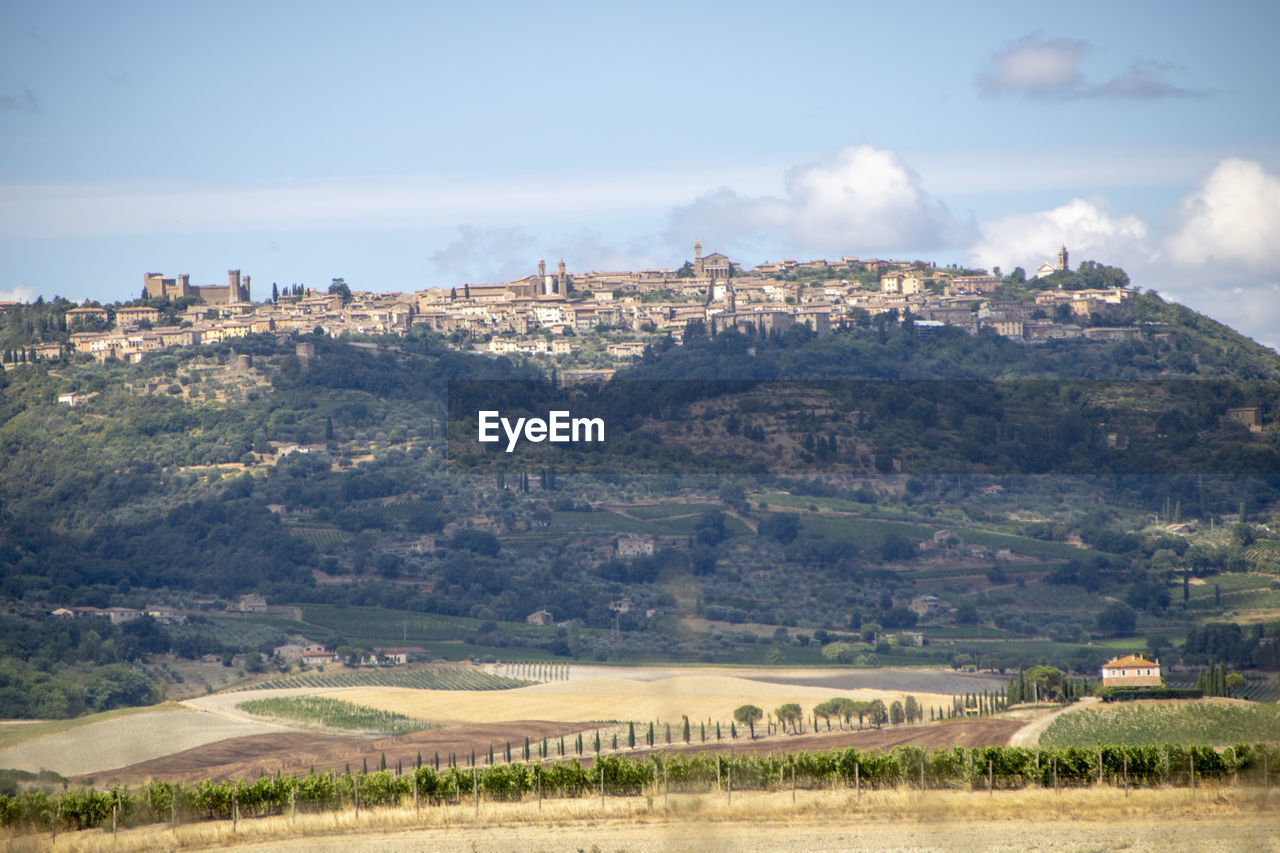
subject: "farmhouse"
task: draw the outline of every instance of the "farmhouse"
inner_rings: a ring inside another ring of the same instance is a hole
[[[431,653],[422,647],[387,647],[374,649],[375,657],[372,663],[381,660],[394,664],[404,664],[415,661],[422,661],[431,659]]]
[[[1112,659],[1101,667],[1102,687],[1157,687],[1161,685],[1161,678],[1159,662],[1148,661],[1138,655],[1129,655]]]

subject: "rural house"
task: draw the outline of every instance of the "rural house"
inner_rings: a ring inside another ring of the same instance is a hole
[[[1102,687],[1156,687],[1161,686],[1160,666],[1158,660],[1154,662],[1146,660],[1140,656],[1133,654],[1112,659],[1101,667]]]

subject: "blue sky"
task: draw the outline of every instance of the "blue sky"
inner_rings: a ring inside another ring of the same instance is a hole
[[[1136,283],[1198,308],[1275,347],[1280,340],[1280,115],[1273,92],[1280,68],[1271,40],[1280,27],[1280,7],[1273,3],[692,3],[86,3],[9,1],[0,20],[0,298],[128,299],[140,290],[143,272],[190,273],[194,284],[221,281],[231,266],[252,275],[256,297],[295,281],[322,287],[337,275],[358,289],[402,291],[523,276],[541,255],[575,270],[675,267],[690,257],[693,239],[743,262],[849,255],[1035,268],[1065,242],[1073,257],[1123,265]]]

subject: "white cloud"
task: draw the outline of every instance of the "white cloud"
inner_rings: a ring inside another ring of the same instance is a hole
[[[1066,38],[1046,39],[1034,32],[992,55],[986,66],[976,77],[976,84],[981,94],[992,96],[1017,95],[1037,99],[1119,98],[1128,99],[1146,99],[1202,96],[1204,92],[1177,86],[1164,78],[1167,73],[1183,70],[1179,66],[1140,58],[1134,59],[1125,72],[1101,83],[1088,83],[1081,66],[1085,58],[1093,49],[1090,42]]]
[[[453,280],[472,283],[497,283],[511,281],[536,272],[537,257],[533,248],[534,241],[531,236],[517,228],[479,228],[461,225],[458,229],[458,237],[444,248],[432,254],[431,261],[439,273]]]
[[[1001,266],[1005,271],[1021,265],[1031,273],[1044,262],[1054,260],[1060,246],[1067,246],[1074,266],[1084,259],[1121,266],[1148,261],[1151,254],[1146,243],[1149,228],[1135,216],[1115,216],[1098,204],[1082,199],[1075,199],[1051,210],[1015,214],[980,224],[981,239],[969,252],[970,262],[981,267]]]
[[[30,302],[36,299],[38,295],[36,288],[30,286],[18,285],[13,288],[8,290],[0,290],[0,302]]]
[[[1064,96],[1076,91],[1084,81],[1079,65],[1090,45],[1086,42],[1063,38],[1055,39],[1042,39],[1036,34],[1030,34],[992,56],[986,69],[978,75],[977,84],[982,93],[994,95],[1019,94],[1031,97]]]
[[[1176,228],[1165,243],[1172,259],[1183,264],[1231,264],[1256,269],[1280,270],[1280,179],[1269,173],[1257,162],[1232,158],[1220,162],[1197,189],[1181,201],[1176,212]]]
[[[668,234],[669,243],[683,247],[697,238],[721,251],[754,252],[780,247],[820,254],[839,254],[857,251],[872,253],[953,245],[965,238],[967,228],[922,189],[920,177],[895,152],[866,145],[845,147],[826,163],[795,168],[786,174],[784,198],[767,196],[749,197],[725,188],[672,211]]]
[[[570,270],[601,271],[652,269],[670,266],[673,260],[666,252],[654,252],[653,239],[635,238],[623,245],[615,245],[593,229],[585,229],[555,241],[547,253],[548,271],[553,269],[557,261],[563,259]]]

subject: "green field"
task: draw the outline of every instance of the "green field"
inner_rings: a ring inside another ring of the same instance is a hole
[[[303,606],[303,616],[306,623],[318,626],[344,638],[351,644],[364,643],[380,646],[395,645],[411,645],[440,640],[456,640],[475,631],[480,621],[464,617],[456,617],[370,607],[313,604]]]
[[[264,717],[289,720],[347,730],[376,733],[390,736],[407,734],[436,726],[432,723],[334,698],[311,696],[295,697],[276,697],[250,700],[237,704],[238,709]]]
[[[604,511],[558,511],[553,513],[554,520],[558,526],[602,528],[618,533],[629,533],[665,536],[689,536],[701,519],[701,513],[682,518],[657,519],[646,521],[626,517],[614,512]],[[728,515],[725,519],[726,528],[736,534],[749,533],[749,529],[737,518]]]
[[[278,677],[244,688],[248,690],[287,688],[314,688],[361,687],[376,686],[439,690],[503,690],[527,686],[533,682],[485,673],[474,669],[454,667],[420,670],[384,669],[350,669],[336,665],[334,669],[323,672],[309,672]]]
[[[1152,703],[1120,703],[1082,708],[1062,715],[1053,721],[1040,737],[1039,745],[1050,747],[1092,746],[1101,743],[1129,745],[1150,745],[1173,744],[1219,746],[1245,742],[1280,741],[1280,706],[1272,704],[1201,700]]]
[[[806,533],[837,541],[847,541],[862,549],[878,549],[890,535],[896,535],[913,542],[931,538],[938,530],[951,529],[967,543],[982,544],[995,548],[1008,547],[1015,553],[1045,559],[1063,559],[1078,558],[1091,553],[1071,545],[945,524],[923,524],[833,516],[803,515],[802,526]]]
[[[723,511],[723,505],[702,503],[672,503],[666,504],[631,506],[624,508],[627,514],[646,520],[671,518],[678,515],[695,514],[719,510]]]

